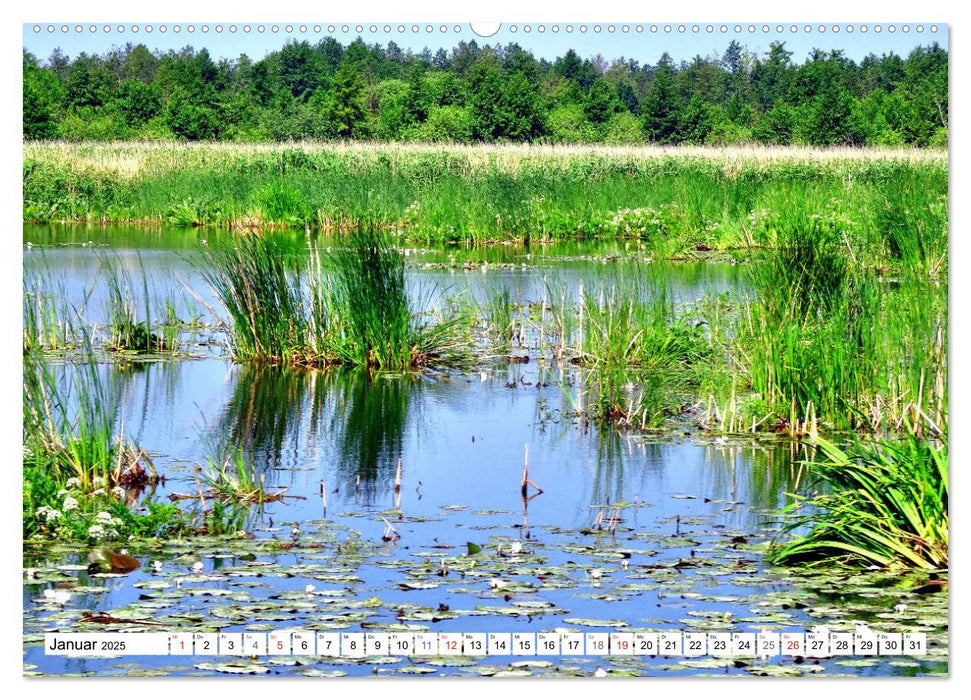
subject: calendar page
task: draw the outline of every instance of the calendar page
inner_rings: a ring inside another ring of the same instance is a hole
[[[63,21],[27,21],[22,27],[23,675],[101,677],[720,677],[945,676],[949,674],[948,516],[948,27],[947,23],[599,22],[331,21],[310,6],[296,21],[131,23],[78,9]]]

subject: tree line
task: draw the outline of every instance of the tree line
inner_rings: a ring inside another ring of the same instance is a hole
[[[675,63],[666,52],[654,65],[623,57],[609,61],[599,55],[585,59],[572,50],[552,61],[534,56],[517,44],[491,46],[462,41],[451,50],[409,52],[391,42],[384,46],[357,39],[346,47],[330,36],[315,44],[296,40],[256,62],[244,54],[233,60],[214,60],[205,48],[154,53],[141,44],[116,48],[103,55],[78,54],[72,61],[58,49],[43,62],[25,50],[23,56],[23,135],[25,139],[156,139],[262,141],[360,139],[398,141],[719,144],[760,142],[766,144],[947,146],[948,54],[936,44],[916,48],[905,58],[893,53],[870,55],[857,63],[838,51],[815,50],[800,64],[780,41],[762,56],[732,40],[722,55]]]

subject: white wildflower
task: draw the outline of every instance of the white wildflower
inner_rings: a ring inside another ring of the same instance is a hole
[[[203,563],[200,561],[196,562],[192,565],[192,567],[193,573],[198,574],[203,570]]]
[[[155,573],[159,573],[161,570],[163,565],[161,561],[155,560],[152,565],[152,572]]]
[[[66,496],[64,500],[63,505],[63,510],[66,512],[71,511],[77,509],[79,504],[76,498],[70,496]]]
[[[43,506],[37,509],[36,514],[38,518],[43,518],[47,523],[58,519],[62,517],[62,512],[48,506]]]
[[[104,511],[100,511],[96,516],[97,522],[101,524],[113,524],[113,519],[110,513]]]
[[[105,528],[101,525],[95,524],[90,527],[88,531],[88,537],[92,539],[102,539],[106,537],[106,533]]]
[[[99,489],[104,488],[108,485],[104,477],[94,477],[92,484],[94,491]]]
[[[603,667],[597,667],[599,668],[595,671],[594,676],[599,678],[606,677],[608,676],[607,671],[602,668]]]
[[[511,546],[511,551],[513,555],[518,555],[522,550],[522,544],[518,541],[514,541]]]
[[[316,587],[312,584],[307,584],[305,587],[305,592],[308,594],[312,594],[316,589]]]
[[[81,484],[80,479],[76,477],[72,477],[67,481],[65,485],[65,489],[69,491],[71,490],[80,489]]]
[[[111,491],[112,494],[116,496],[120,499],[124,499],[127,497],[127,493],[124,488],[120,486],[115,486]]]

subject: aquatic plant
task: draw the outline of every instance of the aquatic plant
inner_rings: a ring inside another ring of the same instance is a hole
[[[134,493],[156,482],[157,476],[148,454],[121,435],[116,435],[117,405],[112,399],[104,379],[91,361],[82,361],[60,376],[50,366],[27,359],[24,364],[23,403],[23,441],[24,533],[29,536],[39,533],[75,539],[101,539],[154,529],[173,514],[149,510],[148,514],[131,512],[127,504]]]
[[[928,281],[908,278],[891,285],[864,271],[854,270],[842,231],[824,229],[815,222],[793,222],[778,232],[779,244],[750,269],[756,297],[745,304],[729,347],[736,376],[753,390],[786,429],[798,433],[816,429],[816,423],[829,428],[899,429],[905,418],[918,426],[930,421],[940,430],[946,422],[947,322],[946,289]]]
[[[769,556],[775,563],[789,565],[843,565],[860,567],[875,566],[890,568],[946,569],[948,562],[948,469],[947,444],[924,440],[911,433],[901,441],[883,440],[872,443],[855,443],[846,452],[822,438],[817,442],[825,460],[808,462],[817,475],[816,486],[822,493],[807,499],[801,497],[797,505],[811,507],[811,513],[794,518],[785,531],[809,527],[809,532],[777,547]]]
[[[126,351],[144,353],[157,352],[176,349],[177,326],[169,324],[154,327],[151,310],[153,296],[149,290],[148,277],[138,256],[138,267],[141,274],[141,314],[143,320],[138,319],[138,311],[130,272],[119,258],[106,255],[102,257],[99,272],[107,287],[108,296],[106,317],[109,331],[107,346],[114,351]]]
[[[699,325],[675,310],[671,292],[653,268],[635,266],[625,277],[612,283],[586,287],[580,298],[576,322],[554,321],[554,326],[574,328],[570,343],[573,363],[591,369],[590,388],[598,416],[629,427],[655,427],[681,406],[679,394],[691,380],[689,369],[704,359],[709,350]],[[560,308],[554,315],[572,314],[572,310]]]
[[[304,299],[301,266],[295,262],[292,248],[285,246],[281,239],[271,236],[244,235],[233,244],[207,247],[201,273],[213,288],[229,314],[233,356],[239,359],[257,359],[264,362],[290,364],[325,363],[328,358],[306,354],[321,343],[317,337],[309,337],[311,332],[326,326],[326,319],[310,324]],[[321,308],[317,312],[325,313],[327,309]]]
[[[266,487],[266,475],[258,472],[254,465],[247,462],[244,452],[238,448],[227,448],[222,456],[208,457],[206,469],[201,470],[201,481],[205,489],[200,495],[201,500],[207,499],[219,501],[224,504],[249,505],[262,505],[268,502],[283,500],[287,489],[269,491]]]
[[[246,235],[234,246],[226,246],[207,251],[202,272],[230,314],[233,355],[238,359],[281,364],[315,366],[342,364],[384,370],[401,370],[433,365],[461,364],[467,360],[467,345],[459,316],[436,319],[413,311],[405,285],[403,256],[389,244],[379,229],[364,223],[349,234],[349,246],[335,254],[333,275],[324,273],[319,251],[313,250],[301,258],[277,236]]]

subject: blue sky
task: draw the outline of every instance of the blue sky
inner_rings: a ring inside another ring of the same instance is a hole
[[[573,23],[569,32],[566,23],[554,24],[506,24],[490,38],[477,37],[468,24],[448,23],[443,34],[442,24],[426,25],[374,22],[355,24],[309,22],[297,20],[261,23],[265,31],[258,32],[259,23],[249,23],[250,32],[242,31],[246,23],[237,23],[235,33],[230,31],[230,23],[182,23],[177,33],[173,23],[151,23],[152,32],[147,31],[149,23],[131,24],[98,22],[95,33],[90,31],[91,23],[84,23],[81,32],[76,32],[77,23],[24,23],[23,46],[40,59],[46,59],[56,47],[72,58],[81,52],[101,53],[126,43],[144,43],[149,49],[166,51],[190,45],[196,48],[206,47],[215,58],[236,58],[243,52],[257,60],[292,40],[316,42],[329,34],[346,44],[362,34],[368,43],[396,42],[400,47],[417,52],[426,46],[434,50],[443,47],[449,50],[461,40],[476,40],[481,44],[517,42],[539,57],[556,58],[572,48],[585,58],[600,54],[609,60],[623,55],[651,65],[666,51],[677,61],[722,53],[733,38],[750,50],[763,55],[773,41],[784,41],[794,60],[802,62],[813,48],[842,50],[856,62],[870,53],[880,54],[892,51],[905,56],[916,46],[937,43],[946,49],[948,44],[948,24],[919,23],[895,24],[893,33],[889,24],[853,24],[814,23],[700,24]]]

